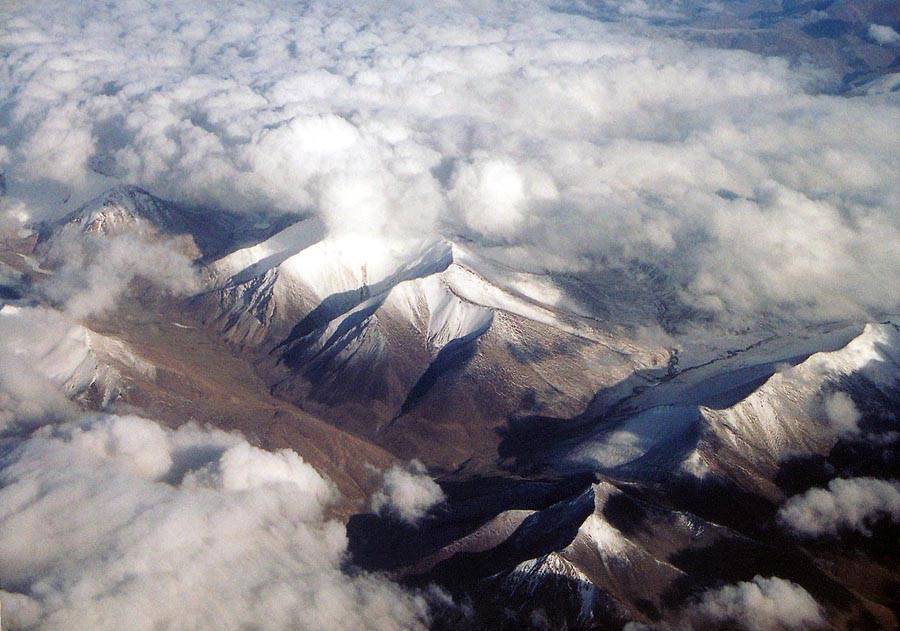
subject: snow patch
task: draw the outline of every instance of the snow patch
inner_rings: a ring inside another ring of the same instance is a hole
[[[243,283],[276,267],[289,258],[318,242],[325,236],[325,225],[321,219],[316,216],[296,222],[259,244],[238,250],[220,259],[211,266],[210,271],[214,277],[227,279],[233,284]]]
[[[383,293],[403,281],[420,278],[443,271],[452,261],[451,245],[442,241],[411,242],[405,241],[392,241],[361,235],[345,235],[339,238],[329,238],[317,243],[289,258],[280,266],[281,276],[285,281],[299,284],[321,299],[341,293],[358,291],[367,296]]]
[[[597,589],[589,577],[573,563],[565,558],[560,553],[552,552],[544,556],[525,561],[516,566],[507,579],[507,583],[514,589],[520,589],[524,588],[527,594],[532,595],[546,580],[558,577],[568,578],[578,586],[580,605],[579,620],[585,621],[591,619],[592,615],[593,604],[596,598]]]
[[[588,328],[562,319],[556,312],[539,304],[514,295],[503,289],[490,283],[469,267],[457,264],[450,266],[443,275],[448,286],[455,295],[470,303],[511,313],[532,321],[547,325],[572,334],[587,337],[597,337]]]
[[[618,530],[607,521],[595,513],[588,517],[579,529],[578,539],[587,539],[606,562],[615,562],[625,564],[629,562],[630,551],[637,549],[636,545],[631,542]]]
[[[806,361],[777,373],[748,397],[733,407],[720,411],[702,408],[702,412],[720,437],[740,452],[752,457],[754,453],[766,453],[776,460],[789,451],[818,451],[829,447],[838,436],[853,430],[858,416],[847,394],[832,394],[822,401],[819,395],[824,385],[851,374],[864,376],[877,386],[887,388],[895,386],[897,370],[900,365],[900,331],[894,324],[867,324],[862,333],[839,350],[813,354]]]
[[[432,278],[422,284],[430,316],[428,324],[428,342],[435,348],[441,348],[452,340],[483,333],[488,329],[493,319],[493,309],[477,306],[463,300],[450,291],[440,279]]]

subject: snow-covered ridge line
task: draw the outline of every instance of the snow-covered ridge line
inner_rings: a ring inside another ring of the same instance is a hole
[[[172,207],[169,203],[157,198],[142,188],[131,185],[120,184],[95,197],[57,222],[56,232],[68,233],[73,230],[107,236],[115,236],[132,230],[147,231],[184,232],[186,225],[186,211]]]
[[[388,239],[357,234],[329,235],[323,222],[316,216],[295,223],[261,243],[233,252],[209,266],[209,278],[213,289],[229,291],[253,282],[271,292],[277,301],[288,301],[315,316],[306,323],[321,328],[344,318],[373,299],[371,314],[379,313],[385,305],[403,320],[422,330],[433,349],[440,349],[451,340],[480,335],[490,327],[494,311],[502,311],[589,339],[596,338],[595,332],[578,322],[578,316],[557,313],[553,306],[561,300],[561,292],[546,279],[499,270],[452,242],[442,239]],[[496,285],[478,271],[482,263],[502,284]],[[271,281],[260,285],[258,279],[265,274]],[[303,325],[299,334],[306,335],[313,330]],[[295,327],[291,339],[299,335]]]
[[[796,368],[812,374],[825,375],[848,374],[861,371],[867,377],[880,384],[891,385],[897,378],[897,370],[900,365],[900,327],[890,322],[884,323],[867,323],[862,333],[844,347],[836,351],[815,353]]]
[[[838,423],[828,409],[829,397],[842,388],[842,378],[853,376],[865,379],[883,391],[894,388],[900,369],[900,328],[891,323],[875,324],[866,324],[863,332],[840,350],[816,353],[797,365],[776,373],[750,395],[732,407],[722,410],[701,409],[710,426],[725,443],[756,461],[770,459],[776,461],[788,453],[819,452],[829,448],[840,435],[848,430],[846,419]]]
[[[565,451],[564,460],[577,467],[589,467],[630,476],[638,476],[680,471],[703,475],[708,457],[696,451],[703,433],[709,432],[753,462],[766,462],[772,465],[785,454],[795,452],[818,452],[829,447],[846,427],[836,427],[827,412],[828,388],[838,388],[842,378],[853,375],[864,377],[881,389],[895,387],[900,369],[900,328],[891,323],[871,324],[866,325],[862,333],[838,350],[814,353],[795,366],[778,370],[746,396],[729,407],[718,409],[688,401],[682,405],[664,404],[640,410],[617,421],[600,423],[593,433]],[[728,384],[719,380],[709,380],[718,387],[727,388]],[[706,396],[714,398],[715,392],[711,390]]]
[[[213,263],[208,269],[215,285],[226,283],[230,285],[240,284],[281,265],[285,260],[320,241],[326,236],[326,226],[318,217],[314,216],[296,222],[262,242],[233,252]]]

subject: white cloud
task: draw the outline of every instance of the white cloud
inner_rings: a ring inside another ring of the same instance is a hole
[[[778,513],[778,520],[781,525],[804,537],[835,536],[844,531],[855,531],[866,535],[870,533],[869,527],[873,521],[884,517],[900,524],[900,483],[864,477],[862,478],[836,479],[831,481],[826,489],[815,488],[787,500]]]
[[[485,160],[471,165],[463,165],[456,174],[451,195],[467,226],[479,233],[492,237],[516,234],[525,217],[527,200],[524,180],[514,164],[503,160]]]
[[[323,511],[334,496],[333,487],[292,451],[269,453],[250,446],[240,437],[188,425],[172,432],[140,417],[94,415],[75,423],[47,426],[24,439],[0,459],[0,564],[4,569],[0,584],[5,624],[22,629],[154,629],[162,627],[227,630],[232,629],[424,629],[427,613],[424,601],[377,576],[362,574],[352,577],[340,570],[347,546],[343,525],[323,519]]]
[[[777,628],[796,629],[807,629],[823,625],[825,621],[820,607],[807,591],[795,583],[776,577],[766,578],[757,575],[752,581],[740,583],[705,592],[697,603],[690,608],[687,615],[696,629],[703,629],[705,623],[728,623],[730,628],[752,631]]]
[[[375,512],[390,514],[411,525],[415,525],[427,514],[429,510],[446,499],[442,490],[427,473],[423,465],[419,461],[413,460],[406,469],[395,466],[384,473],[382,487],[372,495],[371,506]]]
[[[4,340],[0,348],[0,436],[5,429],[17,426],[29,426],[50,420],[70,419],[77,413],[75,407],[66,397],[65,392],[71,393],[90,383],[94,373],[86,331],[60,314],[49,309],[4,307],[0,311],[0,339]]]
[[[871,38],[880,45],[894,45],[900,43],[900,35],[891,27],[886,25],[870,24],[868,31],[869,37]]]
[[[87,163],[94,152],[95,140],[92,135],[92,125],[85,112],[77,110],[77,104],[69,102],[47,111],[47,115],[36,127],[30,137],[30,141],[22,150],[23,169],[29,176],[37,180],[46,179],[59,181],[76,187],[84,184],[87,177]]]
[[[51,277],[40,284],[40,291],[53,302],[62,306],[72,317],[79,318],[105,312],[112,308],[136,278],[142,278],[161,288],[180,295],[188,294],[200,288],[199,277],[189,257],[180,251],[174,241],[132,233],[127,233],[113,236],[63,233],[61,237],[53,241],[48,257],[57,264]]]
[[[837,391],[827,396],[824,403],[826,415],[829,422],[839,434],[846,435],[852,435],[859,432],[858,423],[861,417],[861,413],[859,412],[850,396],[844,392]]]
[[[782,60],[629,34],[628,24],[615,26],[551,10],[547,3],[433,3],[408,13],[401,4],[315,2],[305,13],[277,3],[259,2],[253,8],[162,0],[140,10],[97,2],[23,8],[2,26],[4,101],[11,105],[8,179],[12,197],[27,195],[32,182],[50,180],[78,190],[88,163],[103,163],[110,174],[168,197],[229,207],[321,212],[332,231],[442,231],[503,244],[491,254],[537,269],[581,271],[639,261],[660,266],[680,285],[683,299],[726,315],[776,310],[818,319],[895,308],[900,292],[887,290],[900,269],[900,224],[894,211],[900,201],[900,178],[892,167],[900,136],[900,109],[895,95],[846,98],[815,94],[816,74],[792,69]],[[649,2],[622,6],[630,13],[653,16],[672,4]],[[717,194],[724,189],[738,196],[730,200]]]
[[[790,68],[785,61],[630,34],[627,29],[553,11],[547,2],[437,2],[424,4],[318,1],[299,8],[268,0],[244,6],[188,0],[52,1],[17,5],[0,24],[1,165],[9,187],[3,215],[46,217],[54,212],[34,191],[88,196],[98,177],[90,167],[173,199],[237,209],[318,212],[333,232],[439,231],[498,244],[490,254],[527,269],[578,272],[639,262],[660,266],[680,285],[682,299],[726,316],[780,311],[821,320],[895,308],[900,302],[900,176],[895,166],[900,137],[900,109],[896,95],[845,98],[816,94],[816,74]],[[423,603],[376,576],[349,577],[338,571],[345,549],[343,529],[322,516],[334,492],[326,481],[291,451],[266,455],[235,436],[189,427],[172,432],[139,417],[81,417],[60,390],[75,391],[95,374],[84,330],[57,313],[27,311],[21,318],[5,310],[0,320],[0,430],[5,432],[0,488],[0,594],[5,612],[26,628],[135,628],[136,624],[225,629],[256,623],[268,628],[414,628],[422,624]],[[190,292],[196,282],[188,260],[165,246],[130,237],[60,244],[61,267],[43,289],[76,318],[110,308],[132,280],[141,275],[175,292]],[[864,526],[873,515],[898,516],[897,484],[865,479],[838,482],[789,500],[779,515],[785,525],[810,536]],[[706,594],[699,610],[705,615],[802,626],[819,614],[805,591],[780,579],[759,579]],[[437,485],[421,471],[394,468],[371,504],[413,524],[444,497]],[[675,17],[679,3],[637,0],[608,6],[639,17]],[[825,403],[827,417],[838,428],[853,429],[858,414],[849,401],[834,396]],[[896,43],[896,31],[872,24],[868,35],[882,44]]]

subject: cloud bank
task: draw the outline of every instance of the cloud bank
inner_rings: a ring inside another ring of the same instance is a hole
[[[427,514],[430,509],[444,501],[446,497],[442,490],[427,473],[421,462],[413,460],[406,469],[396,465],[384,473],[382,487],[371,496],[371,507],[376,512],[390,515],[414,526]]]
[[[323,512],[334,496],[333,487],[292,451],[264,452],[233,435],[188,425],[173,432],[138,416],[92,415],[73,423],[45,427],[12,447],[6,442],[0,462],[0,559],[4,622],[18,629],[156,629],[164,627],[188,629],[425,629],[426,604],[383,578],[364,574],[351,577],[340,570],[347,544],[342,524],[324,519]]]
[[[6,430],[31,427],[52,421],[68,420],[77,416],[77,407],[66,397],[84,388],[96,377],[95,364],[91,356],[86,330],[56,311],[40,308],[27,309],[5,306],[0,309],[0,339],[4,340],[0,348],[0,438]]]
[[[235,209],[321,213],[332,232],[361,231],[387,234],[436,232],[481,243],[485,252],[519,268],[580,274],[637,264],[663,269],[688,304],[719,314],[784,313],[818,320],[895,309],[900,299],[894,280],[900,271],[900,177],[894,165],[900,138],[900,95],[837,97],[816,93],[817,72],[791,68],[782,60],[631,34],[627,25],[606,25],[541,2],[338,3],[327,0],[297,7],[271,2],[215,7],[206,3],[142,0],[134,4],[54,3],[19,10],[1,27],[3,132],[10,206],[37,190],[82,191],[114,180],[138,184],[168,198]],[[660,3],[631,3],[635,15],[658,11]],[[33,203],[36,216],[50,211]]]
[[[864,477],[831,480],[826,489],[814,488],[803,494],[790,498],[779,511],[778,520],[781,525],[804,537],[837,536],[842,532],[851,531],[867,535],[871,534],[869,527],[876,520],[885,518],[900,524],[900,483]]]

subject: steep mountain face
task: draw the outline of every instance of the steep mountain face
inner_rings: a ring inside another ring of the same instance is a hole
[[[847,532],[836,538],[809,540],[787,527],[778,512],[786,500],[842,477],[900,478],[897,411],[900,407],[900,329],[894,323],[764,324],[740,331],[699,319],[676,305],[677,287],[651,269],[563,278],[511,270],[486,257],[477,247],[440,238],[384,240],[367,235],[334,235],[315,217],[268,220],[211,215],[169,204],[139,189],[122,187],[100,197],[31,240],[4,241],[0,258],[18,295],[2,296],[1,318],[35,307],[41,293],[28,293],[58,273],[45,253],[72,240],[138,235],[192,256],[204,282],[194,294],[178,298],[149,287],[138,274],[115,312],[86,317],[47,347],[38,368],[83,408],[141,410],[174,426],[190,420],[244,433],[253,443],[269,449],[290,447],[337,484],[354,562],[365,569],[384,570],[413,588],[438,583],[456,603],[433,612],[436,629],[621,629],[631,622],[653,628],[740,628],[735,620],[710,617],[703,595],[777,578],[817,602],[822,629],[895,629],[899,618],[896,523],[874,520],[868,536]],[[447,498],[415,524],[387,513],[365,513],[379,471],[415,457],[429,467]]]
[[[43,380],[61,389],[78,404],[89,409],[127,412],[136,409],[175,428],[190,421],[241,432],[256,444],[267,449],[291,448],[334,482],[343,499],[334,510],[345,515],[362,510],[371,492],[373,472],[390,466],[396,459],[384,450],[344,432],[293,405],[272,396],[247,359],[237,356],[204,329],[189,304],[153,286],[138,273],[114,311],[90,314],[78,325],[48,309],[50,324],[22,341],[42,357],[34,368]],[[4,298],[1,313],[10,318],[21,311],[22,326],[38,317],[30,312],[44,307],[40,288],[60,274],[53,253],[69,244],[126,237],[128,244],[157,244],[177,257],[193,251],[202,261],[203,249],[194,249],[196,243],[212,248],[235,247],[256,233],[261,240],[284,225],[282,218],[250,226],[238,241],[230,241],[229,230],[241,231],[251,219],[227,216],[219,224],[203,222],[204,212],[183,209],[133,187],[117,187],[51,227],[44,226],[40,238],[3,240],[3,258],[22,279],[18,284],[38,291]],[[34,339],[46,340],[46,349],[34,349]],[[114,282],[119,270],[109,266],[108,275]],[[102,273],[104,260],[94,262]]]
[[[266,238],[271,232],[286,224],[287,218],[263,220],[219,210],[188,208],[157,198],[139,187],[119,185],[93,199],[52,225],[41,226],[39,232],[44,251],[55,241],[76,238],[80,235],[111,237],[123,235],[135,235],[174,239],[177,249],[194,259],[209,259],[248,241],[255,242]]]
[[[898,332],[895,324],[867,324],[862,332],[837,350],[790,357],[802,344],[808,350],[822,344],[826,349],[856,332],[857,328],[840,329],[782,348],[756,349],[756,357],[742,356],[739,368],[724,358],[714,373],[704,366],[695,375],[690,369],[600,412],[591,410],[572,421],[575,435],[561,439],[556,449],[545,444],[535,454],[525,446],[514,453],[525,463],[560,470],[585,467],[640,479],[665,477],[675,473],[702,474],[712,469],[743,480],[768,495],[767,483],[777,471],[781,461],[793,454],[827,452],[839,437],[859,433],[854,400],[864,406],[873,391],[888,400],[896,399]],[[836,400],[844,401],[844,410],[833,411]],[[547,419],[532,419],[532,424],[546,423]]]
[[[207,318],[236,349],[256,355],[258,369],[277,395],[327,415],[341,425],[406,457],[424,457],[434,465],[452,468],[471,458],[492,459],[507,417],[524,413],[574,414],[585,407],[594,392],[637,371],[664,364],[669,354],[662,348],[641,348],[628,340],[610,335],[584,316],[553,304],[560,292],[548,278],[513,274],[492,268],[456,244],[445,241],[383,243],[361,236],[325,237],[323,225],[314,218],[293,225],[257,246],[239,250],[213,263],[208,270],[213,289],[197,301]],[[495,282],[477,270],[484,265]]]
[[[900,329],[894,324],[866,324],[864,331],[844,347],[836,351],[816,353],[795,367],[776,373],[753,393],[731,407],[721,410],[703,409],[707,431],[702,443],[707,452],[716,453],[720,466],[733,477],[739,476],[739,465],[764,479],[772,479],[783,461],[792,454],[825,453],[842,437],[859,435],[862,431],[858,425],[863,416],[860,411],[875,394],[887,401],[900,402]]]
[[[895,324],[870,325],[839,350],[813,354],[793,367],[784,366],[737,402],[715,408],[699,405],[659,405],[642,411],[639,394],[613,417],[572,420],[578,428],[555,444],[547,441],[518,453],[518,469],[554,488],[550,493],[517,479],[448,487],[449,503],[418,531],[404,534],[397,560],[387,561],[377,555],[379,530],[365,520],[350,523],[358,543],[357,556],[379,567],[395,568],[415,584],[437,581],[462,594],[477,594],[474,605],[481,617],[475,628],[517,628],[532,624],[535,610],[548,617],[552,628],[619,628],[630,620],[653,625],[700,616],[699,628],[719,628],[692,609],[692,596],[727,582],[749,581],[757,576],[777,576],[803,586],[827,612],[827,619],[838,628],[892,628],[896,623],[896,604],[879,591],[894,583],[895,561],[877,551],[897,534],[887,523],[871,537],[849,544],[829,539],[829,564],[822,564],[823,548],[802,546],[776,523],[777,508],[786,497],[835,476],[872,475],[895,477],[900,473],[896,456],[900,330]],[[668,401],[668,392],[642,396],[644,402]],[[656,387],[676,389],[678,377]],[[440,534],[459,529],[447,542]],[[504,606],[509,616],[495,615]]]
[[[112,236],[134,231],[153,231],[157,233],[176,233],[185,231],[186,223],[186,216],[140,188],[135,187],[119,186],[92,200],[62,219],[56,232],[77,231]]]

